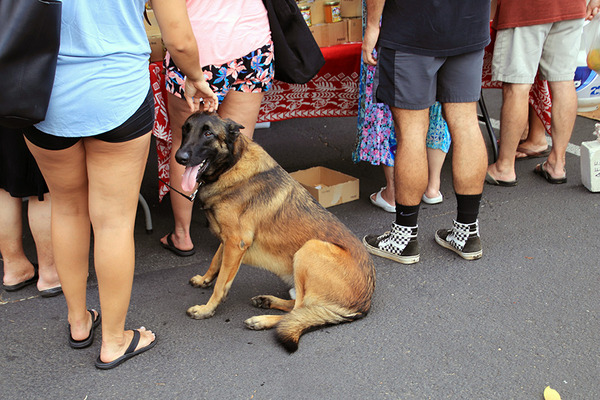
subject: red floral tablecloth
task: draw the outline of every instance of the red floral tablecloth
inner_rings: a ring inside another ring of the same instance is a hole
[[[320,117],[344,117],[357,115],[358,101],[358,90],[361,56],[361,43],[350,43],[321,49],[326,61],[319,73],[310,81],[303,85],[285,83],[276,80],[271,90],[267,92],[261,106],[258,122],[269,122],[295,118]]]
[[[167,111],[167,98],[165,86],[165,76],[162,70],[162,62],[156,62],[149,65],[151,84],[154,96],[155,106],[155,119],[153,129],[153,134],[156,139],[156,147],[158,158],[158,177],[164,181],[169,183],[169,162],[171,147],[171,131]],[[162,199],[169,189],[163,182],[159,181],[159,200],[163,200]]]

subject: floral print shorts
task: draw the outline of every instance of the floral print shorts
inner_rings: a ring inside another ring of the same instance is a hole
[[[229,90],[251,93],[268,91],[271,87],[274,73],[273,56],[273,44],[271,40],[269,43],[241,58],[219,65],[208,65],[202,68],[205,77],[211,88],[217,95],[221,103]],[[184,87],[184,75],[168,55],[163,62],[166,73],[166,87],[167,91],[183,99]]]

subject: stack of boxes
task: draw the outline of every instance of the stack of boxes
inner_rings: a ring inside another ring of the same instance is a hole
[[[358,42],[362,41],[362,24],[361,20],[362,12],[362,0],[302,0],[297,3],[304,15],[310,14],[310,18],[305,18],[316,41],[320,47],[324,47],[351,42]]]

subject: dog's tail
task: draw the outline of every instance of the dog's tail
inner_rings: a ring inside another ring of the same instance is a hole
[[[316,305],[306,305],[299,308],[295,308],[291,312],[284,316],[277,326],[276,331],[276,336],[279,343],[290,353],[297,351],[300,337],[306,331],[325,325],[338,324],[344,322],[348,322],[363,317],[363,313],[352,312],[346,309],[343,309],[338,306]]]

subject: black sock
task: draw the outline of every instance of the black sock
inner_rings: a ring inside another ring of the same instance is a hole
[[[406,206],[396,203],[396,224],[408,227],[412,227],[417,226],[418,215],[420,207],[420,204],[413,206]]]
[[[471,224],[477,221],[482,194],[474,195],[464,195],[456,194],[457,204],[457,217],[456,221],[460,223],[467,224]]]

